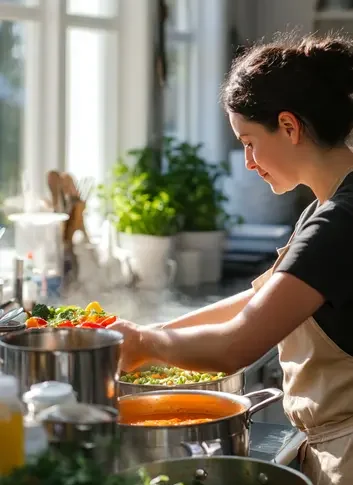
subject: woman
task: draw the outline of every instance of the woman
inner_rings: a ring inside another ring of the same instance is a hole
[[[349,329],[353,321],[353,155],[344,143],[353,127],[353,43],[339,36],[329,36],[320,39],[312,36],[304,39],[278,39],[271,44],[254,46],[234,62],[222,92],[222,97],[234,134],[244,145],[247,169],[256,171],[271,187],[274,193],[282,194],[303,183],[311,188],[317,198],[303,213],[287,246],[281,249],[275,265],[254,281],[250,290],[157,328],[138,326],[124,320],[112,326],[125,335],[123,366],[127,371],[148,361],[159,360],[178,366],[199,370],[234,372],[252,363],[277,344],[284,375],[284,408],[293,425],[306,432],[308,439],[301,451],[303,470],[317,485],[335,484],[350,485],[353,480],[353,341]]]

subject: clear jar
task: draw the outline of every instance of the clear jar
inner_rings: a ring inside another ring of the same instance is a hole
[[[46,430],[38,415],[42,411],[55,405],[66,403],[77,403],[76,398],[72,386],[68,384],[54,381],[47,381],[42,383],[36,384],[31,386],[30,390],[23,395],[23,402],[27,405],[28,413],[25,418],[25,449],[26,461],[29,462],[39,456],[47,450],[49,442]]]
[[[0,375],[0,476],[4,476],[8,474],[15,468],[22,466],[25,460],[24,445],[24,431],[23,408],[22,404],[18,397],[19,388],[17,378],[7,375]]]

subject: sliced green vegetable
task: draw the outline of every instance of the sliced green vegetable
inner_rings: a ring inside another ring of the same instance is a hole
[[[150,370],[138,372],[128,373],[120,377],[120,381],[134,384],[151,385],[164,385],[166,386],[188,384],[194,384],[200,382],[206,382],[218,380],[224,378],[227,374],[222,372],[216,373],[202,373],[194,371],[188,371],[175,367],[155,366],[151,366]]]

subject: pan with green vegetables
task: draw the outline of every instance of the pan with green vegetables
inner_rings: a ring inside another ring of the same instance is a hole
[[[232,375],[228,375],[222,372],[217,373],[192,371],[166,365],[160,364],[137,369],[133,372],[129,373],[121,373],[119,392],[121,396],[156,390],[163,390],[173,388],[184,389],[207,390],[227,392],[240,394],[244,394],[244,371],[242,370]]]

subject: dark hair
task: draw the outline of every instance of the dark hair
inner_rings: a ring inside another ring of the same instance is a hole
[[[241,114],[248,120],[260,123],[272,131],[277,129],[279,112],[288,111],[296,115],[302,126],[319,145],[329,147],[342,145],[353,127],[353,41],[340,34],[329,34],[323,38],[315,35],[299,38],[295,33],[277,36],[274,41],[268,44],[257,44],[247,49],[240,57],[235,59],[221,91],[221,98],[224,106],[227,111]]]

